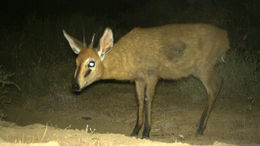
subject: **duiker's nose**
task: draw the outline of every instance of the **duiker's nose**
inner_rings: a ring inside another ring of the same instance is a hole
[[[76,82],[72,84],[72,90],[78,92],[80,91],[80,88],[78,83]]]

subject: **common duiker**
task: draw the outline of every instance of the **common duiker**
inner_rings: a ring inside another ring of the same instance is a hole
[[[217,62],[225,53],[229,48],[229,43],[228,36],[226,31],[214,26],[206,24],[170,24],[162,26],[149,28],[135,28],[125,35],[115,45],[113,41],[113,34],[111,28],[106,28],[99,42],[97,49],[93,49],[93,41],[88,48],[82,43],[68,34],[63,30],[64,35],[73,51],[78,55],[76,59],[76,68],[74,76],[75,81],[72,88],[76,91],[80,91],[87,86],[98,80],[105,79],[130,80],[135,82],[138,101],[138,108],[136,124],[132,132],[131,136],[137,136],[144,122],[144,129],[142,135],[143,138],[149,138],[151,126],[151,105],[157,83],[160,78],[173,80],[192,75],[201,80],[207,91],[208,95],[208,102],[201,116],[199,126],[195,135],[202,135],[206,127],[208,119],[217,95],[220,89],[223,80],[215,72],[214,67]]]

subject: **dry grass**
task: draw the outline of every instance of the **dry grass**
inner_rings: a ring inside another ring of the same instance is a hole
[[[34,125],[23,127],[13,125],[10,127],[4,127],[0,126],[0,128],[6,135],[0,134],[0,145],[7,146],[47,146],[93,146],[119,146],[123,145],[128,146],[132,145],[143,146],[154,146],[158,145],[167,146],[173,145],[180,146],[190,146],[190,144],[178,142],[168,143],[159,142],[148,140],[139,139],[118,134],[107,134],[89,133],[85,131],[67,129],[63,130],[51,127],[47,127],[47,125]],[[227,144],[215,141],[212,145],[235,145],[233,144]],[[180,135],[180,138],[184,138],[184,137]],[[8,122],[4,124],[9,124]]]

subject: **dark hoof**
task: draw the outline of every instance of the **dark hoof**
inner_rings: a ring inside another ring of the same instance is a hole
[[[133,132],[132,132],[130,136],[135,137],[139,136],[138,135],[137,133]]]
[[[151,138],[148,136],[144,136],[143,134],[142,139],[146,139],[149,140]]]
[[[197,132],[195,134],[196,137],[200,137],[204,134],[203,133],[201,130],[197,130]]]
[[[149,132],[144,131],[142,135],[142,139],[150,139]]]

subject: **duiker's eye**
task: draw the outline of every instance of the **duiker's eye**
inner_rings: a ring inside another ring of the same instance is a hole
[[[89,61],[87,65],[89,67],[87,68],[91,68],[95,67],[95,61],[91,60],[92,61]]]

